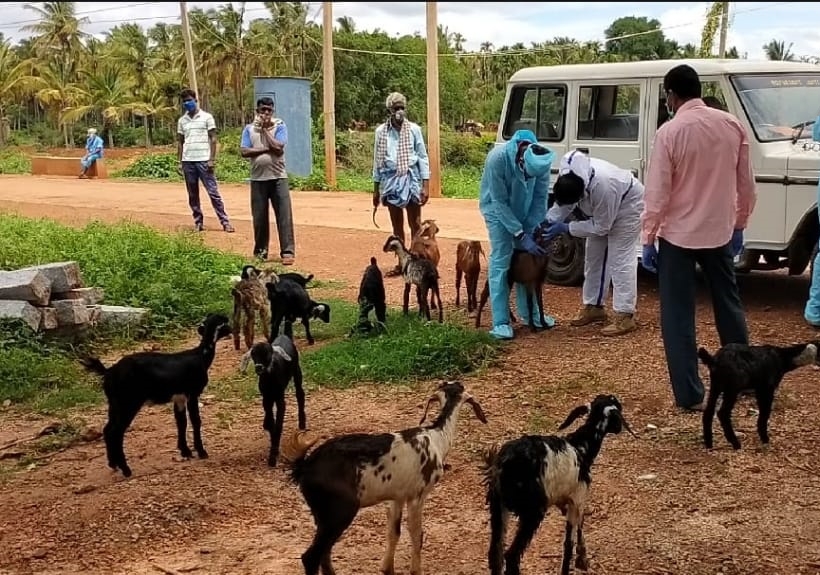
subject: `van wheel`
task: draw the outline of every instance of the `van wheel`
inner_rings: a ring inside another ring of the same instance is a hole
[[[556,240],[548,265],[547,279],[550,284],[568,287],[580,286],[583,282],[584,276],[585,243],[584,239],[572,237],[568,234],[564,234]]]

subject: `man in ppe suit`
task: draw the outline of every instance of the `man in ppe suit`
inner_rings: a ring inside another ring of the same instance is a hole
[[[586,240],[582,308],[570,324],[576,327],[608,320],[604,305],[611,281],[613,288],[613,320],[601,332],[605,337],[625,334],[638,329],[634,319],[637,296],[637,248],[640,237],[640,216],[644,206],[644,186],[630,172],[598,158],[590,158],[578,150],[567,153],[561,158],[558,177],[553,190],[554,203],[547,215],[548,226],[542,236],[547,241],[563,233]],[[577,204],[588,220],[565,223],[565,220]]]
[[[550,169],[555,156],[554,152],[538,144],[536,135],[531,130],[518,130],[506,144],[494,147],[487,156],[480,186],[479,208],[487,226],[490,244],[490,254],[488,260],[488,279],[493,327],[489,334],[500,339],[510,339],[514,336],[510,323],[508,273],[514,247],[525,250],[534,255],[541,256],[547,253],[534,241],[533,232],[546,216],[546,202],[550,181]],[[529,314],[526,302],[526,288],[516,284],[516,296],[518,313],[524,323]],[[533,308],[532,325],[538,328],[552,328],[555,324],[554,318],[545,315],[546,326],[540,324],[541,311],[536,302]]]
[[[807,322],[815,328],[820,328],[820,250],[815,257],[809,294],[809,297],[804,310],[804,317]],[[818,117],[813,126],[812,138],[816,142],[820,142],[820,117]],[[820,205],[820,185],[819,183],[817,194],[818,207]]]

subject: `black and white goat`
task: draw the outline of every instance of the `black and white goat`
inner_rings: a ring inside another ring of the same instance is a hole
[[[125,432],[144,404],[163,404],[173,401],[177,430],[178,448],[183,458],[193,457],[187,443],[186,434],[187,421],[186,410],[192,424],[194,447],[200,459],[209,457],[202,443],[200,417],[198,400],[208,382],[208,371],[214,359],[216,344],[220,339],[229,338],[232,332],[228,318],[218,313],[207,316],[198,329],[201,340],[198,346],[189,350],[171,353],[150,351],[126,355],[107,369],[97,357],[84,358],[80,360],[86,369],[103,376],[102,386],[108,401],[108,421],[104,427],[103,432],[109,467],[115,470],[119,468],[126,478],[133,474],[127,463],[123,447]]]
[[[377,327],[384,327],[386,320],[386,295],[382,272],[379,268],[375,257],[370,257],[370,264],[365,268],[361,280],[358,295],[359,315],[356,326],[352,330],[353,332],[366,333],[372,331],[374,327],[369,318],[370,312],[374,310],[377,322]]]
[[[409,297],[412,284],[416,286],[416,292],[419,309],[419,315],[424,315],[429,322],[431,318],[428,294],[432,290],[432,297],[436,298],[439,314],[438,322],[443,323],[443,314],[439,286],[439,275],[435,264],[431,261],[412,253],[406,249],[401,239],[394,235],[390,235],[386,241],[382,249],[386,253],[391,251],[395,253],[399,261],[405,283],[403,297],[403,312],[406,316],[409,311]]]
[[[284,334],[293,339],[292,323],[300,318],[305,330],[308,344],[313,345],[315,341],[310,331],[309,320],[314,319],[319,319],[325,323],[330,323],[330,308],[328,304],[315,302],[310,297],[304,285],[308,279],[306,277],[304,283],[287,276],[290,274],[280,274],[276,283],[268,282],[266,286],[271,307],[271,326],[269,343],[278,336],[281,325],[284,320]]]
[[[817,356],[818,343],[805,343],[788,346],[760,345],[749,345],[737,343],[731,343],[721,347],[713,356],[703,347],[698,348],[698,356],[710,373],[710,389],[703,415],[703,438],[705,447],[711,449],[713,445],[712,423],[718,398],[724,395],[718,415],[724,435],[735,450],[741,449],[741,445],[732,427],[731,413],[739,394],[744,391],[754,391],[759,411],[757,422],[757,431],[763,445],[769,444],[768,425],[775,393],[786,373],[803,366],[814,364]]]
[[[258,387],[261,395],[264,415],[263,428],[270,434],[270,450],[268,460],[268,466],[275,466],[278,458],[286,408],[285,393],[291,379],[294,383],[298,414],[298,430],[306,430],[305,397],[303,378],[298,351],[291,338],[285,335],[279,335],[270,343],[257,343],[242,357],[239,369],[244,373],[252,361],[258,380]],[[276,415],[274,418],[273,409],[276,405]]]
[[[577,555],[575,567],[585,571],[588,567],[587,551],[583,533],[584,510],[591,482],[591,468],[601,448],[604,437],[609,433],[618,434],[623,428],[632,433],[622,414],[622,407],[616,396],[599,394],[590,404],[575,407],[558,430],[566,429],[579,417],[587,415],[587,419],[578,429],[564,437],[555,436],[527,435],[507,442],[498,449],[492,449],[487,453],[483,470],[487,504],[489,508],[491,532],[488,559],[491,575],[500,575],[506,562],[506,575],[519,575],[522,557],[543,520],[550,506],[556,506],[566,516],[566,523],[561,575],[568,575],[573,552],[573,532],[577,532]],[[518,517],[517,532],[509,548],[504,553],[503,548],[510,513]]]
[[[387,547],[381,566],[381,573],[388,575],[394,574],[394,555],[399,536],[403,508],[407,504],[409,529],[412,546],[410,574],[421,575],[422,515],[425,499],[443,475],[446,459],[455,438],[459,410],[463,404],[470,405],[481,422],[487,421],[480,404],[466,392],[461,382],[441,382],[427,402],[421,422],[425,421],[431,402],[438,401],[441,407],[439,414],[432,424],[392,433],[371,434],[361,433],[338,436],[327,441],[306,455],[313,442],[300,443],[298,435],[294,436],[292,456],[292,479],[298,485],[313,515],[317,530],[311,545],[301,556],[306,575],[317,575],[320,566],[324,575],[334,573],[331,560],[332,547],[352,522],[360,509],[390,500],[387,531]]]

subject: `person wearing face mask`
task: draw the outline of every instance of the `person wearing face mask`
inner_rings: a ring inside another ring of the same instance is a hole
[[[582,307],[577,316],[570,321],[571,326],[582,326],[608,320],[604,305],[612,281],[614,319],[600,331],[604,336],[618,336],[634,331],[638,327],[634,319],[637,297],[637,271],[636,254],[640,233],[640,216],[643,209],[644,186],[630,172],[601,159],[589,157],[576,149],[564,155],[560,161],[559,174],[553,189],[554,204],[547,214],[547,226],[543,236],[544,242],[565,233],[575,237],[586,238],[584,278],[582,293]],[[582,221],[564,222],[576,205],[589,219]]]
[[[231,233],[235,231],[225,210],[224,202],[219,192],[214,172],[217,145],[216,126],[212,115],[199,108],[195,91],[185,88],[180,95],[185,113],[179,118],[177,128],[178,136],[177,155],[179,163],[177,172],[184,177],[196,231],[204,231],[204,218],[201,208],[199,183],[201,179],[215,212],[225,232]]]
[[[641,263],[644,268],[658,274],[662,335],[670,380],[676,404],[685,410],[702,411],[704,390],[698,371],[695,316],[696,296],[696,263],[700,267],[709,284],[716,325],[721,345],[732,343],[748,343],[748,330],[735,276],[734,258],[743,248],[743,232],[757,200],[748,137],[745,127],[732,114],[706,106],[701,96],[701,85],[697,72],[687,64],[671,68],[664,78],[663,85],[672,119],[658,129],[652,148],[645,185],[644,208],[641,216],[643,252]]]
[[[373,178],[374,185],[372,199],[373,207],[377,208],[380,203],[388,208],[394,235],[405,241],[404,224],[404,212],[406,211],[412,239],[419,229],[421,220],[421,207],[425,205],[429,198],[429,187],[430,169],[428,156],[421,129],[418,125],[406,119],[406,97],[397,92],[393,92],[386,98],[386,106],[389,116],[388,120],[376,128],[375,135]],[[401,268],[398,264],[394,269],[387,272],[386,276],[401,275]]]
[[[538,144],[535,134],[529,130],[518,130],[504,146],[496,146],[487,154],[480,184],[479,208],[487,226],[490,245],[488,261],[488,282],[493,326],[489,335],[499,339],[511,339],[514,334],[510,324],[508,272],[514,248],[522,249],[536,256],[546,255],[545,250],[538,245],[533,235],[537,226],[544,220],[547,210],[547,195],[550,183],[550,172],[555,153],[549,149]],[[525,324],[529,315],[526,299],[526,287],[516,284],[516,298],[518,315]],[[555,324],[555,318],[545,315],[546,325],[541,325],[539,304],[534,301],[532,324],[538,328],[552,328]]]
[[[103,149],[104,143],[102,138],[97,134],[97,130],[94,128],[89,128],[87,132],[86,153],[81,160],[81,171],[78,178],[87,178],[86,173],[95,162],[103,156]]]

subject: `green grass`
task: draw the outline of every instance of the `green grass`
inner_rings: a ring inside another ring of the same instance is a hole
[[[26,174],[31,172],[31,163],[29,157],[18,150],[11,149],[0,150],[0,174]]]

